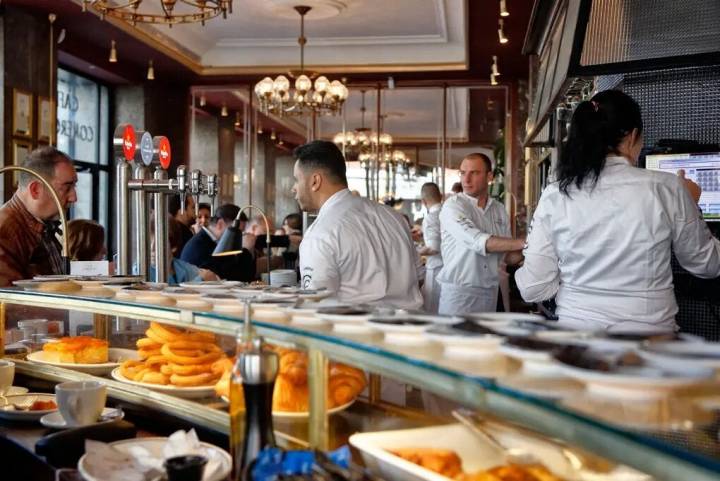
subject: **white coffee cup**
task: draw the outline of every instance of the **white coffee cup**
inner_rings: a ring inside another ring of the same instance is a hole
[[[55,386],[56,400],[59,411],[68,425],[80,426],[94,423],[98,420],[105,406],[107,393],[106,392],[106,385],[97,381],[74,381],[61,383]]]
[[[5,360],[0,360],[0,395],[4,395],[9,389],[12,386],[14,377],[15,369],[15,365],[13,362]]]

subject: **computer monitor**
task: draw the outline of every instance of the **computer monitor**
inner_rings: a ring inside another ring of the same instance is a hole
[[[720,221],[720,153],[693,153],[689,154],[670,154],[646,155],[646,169],[668,172],[675,174],[682,168],[685,172],[685,177],[692,180],[701,186],[702,192],[698,204],[706,221]]]

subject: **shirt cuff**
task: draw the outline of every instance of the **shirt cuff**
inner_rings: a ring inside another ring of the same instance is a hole
[[[483,256],[487,255],[486,249],[486,245],[488,240],[491,236],[490,234],[479,234],[475,240],[474,246],[474,250],[479,254]]]

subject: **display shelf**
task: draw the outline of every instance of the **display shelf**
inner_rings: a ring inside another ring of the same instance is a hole
[[[321,366],[329,359],[357,366],[367,371],[394,379],[434,393],[442,397],[516,423],[543,434],[617,462],[629,465],[663,480],[692,481],[717,480],[720,476],[720,459],[699,454],[646,433],[621,428],[566,408],[559,404],[500,387],[492,380],[456,370],[447,363],[439,364],[430,360],[393,351],[391,347],[378,342],[346,339],[329,334],[305,330],[286,325],[253,321],[256,331],[270,342],[292,345],[308,350],[311,362]],[[208,312],[194,312],[181,309],[62,294],[26,292],[15,289],[0,289],[0,302],[75,310],[163,322],[206,330],[226,335],[235,335],[242,326],[242,318]],[[108,381],[110,388],[124,399],[156,409],[166,410],[184,419],[197,419],[197,403],[179,400],[144,389],[128,386],[116,381]],[[62,373],[63,369],[21,363],[19,371],[30,375],[60,380],[83,375]],[[328,444],[328,440],[315,438],[323,427],[327,432],[328,418],[311,412],[308,437],[311,445],[322,446]],[[228,421],[226,413],[203,411],[204,422],[226,433]],[[317,405],[317,397],[325,395],[323,383],[310,377],[311,405]]]

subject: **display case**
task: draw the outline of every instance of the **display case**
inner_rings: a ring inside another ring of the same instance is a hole
[[[595,479],[618,479],[607,474],[612,463],[627,465],[660,480],[695,481],[719,479],[720,469],[715,404],[720,408],[714,381],[679,395],[667,397],[629,396],[619,390],[615,396],[595,396],[592,389],[581,387],[561,400],[533,394],[528,383],[556,382],[550,377],[517,376],[518,361],[509,347],[480,355],[472,349],[464,353],[461,345],[453,354],[430,336],[421,340],[389,331],[362,329],[365,323],[347,324],[342,329],[332,329],[323,320],[305,316],[305,322],[290,322],[295,318],[285,310],[252,305],[251,315],[255,332],[271,344],[307,353],[308,412],[273,416],[277,440],[283,446],[331,449],[348,442],[352,434],[374,432],[373,436],[356,439],[354,445],[365,452],[365,461],[371,466],[382,461],[369,446],[377,439],[400,446],[409,437],[417,443],[447,443],[447,439],[459,440],[475,436],[456,424],[451,412],[459,406],[475,412],[501,432],[514,432],[546,447],[527,447],[547,459],[542,450],[551,445],[565,458],[584,459],[587,466],[605,466]],[[136,340],[143,338],[150,322],[215,333],[218,345],[232,356],[236,337],[243,327],[245,306],[239,301],[235,307],[214,310],[210,296],[206,303],[161,305],[98,294],[84,290],[68,293],[26,291],[19,288],[0,288],[0,333],[16,328],[18,320],[40,317],[59,321],[66,336],[86,333],[110,341],[110,347],[135,349]],[[108,396],[150,410],[156,410],[205,429],[228,434],[231,428],[227,405],[211,389],[203,394],[179,397],[170,390],[161,390],[119,380],[112,374],[86,373],[32,360],[24,353],[6,353],[16,364],[16,373],[53,382],[102,378],[108,389]],[[367,377],[367,387],[352,404],[340,406],[328,406],[328,363],[342,363],[363,370]],[[449,431],[432,431],[450,423]],[[24,344],[39,349],[39,341]],[[404,434],[404,429],[420,429]]]

